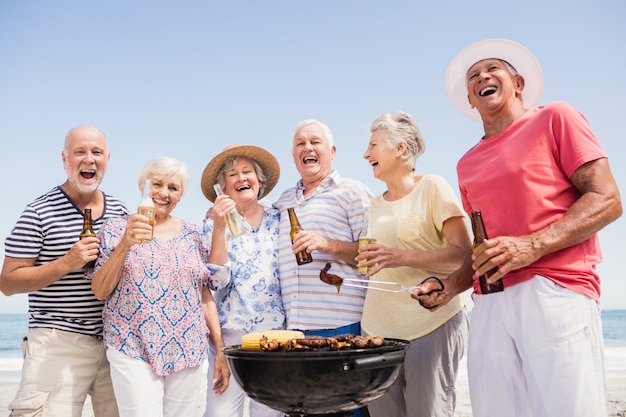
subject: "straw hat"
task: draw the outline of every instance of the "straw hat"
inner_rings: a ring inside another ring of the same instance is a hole
[[[280,168],[277,160],[271,153],[260,147],[251,145],[232,145],[225,148],[210,161],[205,168],[202,175],[201,184],[202,191],[206,198],[212,202],[216,200],[216,194],[213,187],[217,180],[218,173],[223,166],[226,160],[231,157],[243,157],[255,161],[261,167],[266,178],[264,193],[258,197],[260,199],[266,196],[275,187],[280,175]]]
[[[466,76],[469,69],[476,63],[485,59],[494,58],[504,60],[511,64],[525,80],[522,96],[525,107],[529,108],[537,105],[543,91],[544,81],[541,67],[536,57],[524,46],[516,42],[503,39],[488,39],[473,44],[462,50],[450,63],[447,70],[445,82],[447,93],[454,106],[465,116],[477,121],[482,121],[479,112],[470,106],[467,96]]]

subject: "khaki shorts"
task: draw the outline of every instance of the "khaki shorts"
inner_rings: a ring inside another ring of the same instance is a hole
[[[9,406],[11,417],[81,417],[86,397],[90,395],[95,417],[119,417],[111,381],[108,362],[106,358],[104,345],[101,338],[53,329],[37,329],[30,329],[22,345],[24,357],[21,381],[15,398]]]

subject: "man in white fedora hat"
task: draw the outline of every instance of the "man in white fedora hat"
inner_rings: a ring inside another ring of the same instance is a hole
[[[597,232],[623,214],[620,196],[605,154],[585,117],[567,103],[557,102],[537,106],[543,87],[543,77],[540,65],[532,53],[518,43],[500,39],[490,39],[468,46],[452,60],[446,76],[446,88],[451,101],[462,114],[483,122],[484,136],[458,161],[457,172],[462,201],[467,214],[481,210],[489,239],[468,256],[463,266],[444,280],[446,292],[428,294],[430,283],[423,285],[415,296],[427,307],[444,304],[455,295],[473,286],[474,291],[468,350],[468,370],[473,417],[501,416],[606,416],[602,333],[599,310],[600,282],[595,266],[601,259]],[[504,288],[501,292],[482,294],[477,278],[495,268],[499,268],[488,280],[491,284],[501,280]]]

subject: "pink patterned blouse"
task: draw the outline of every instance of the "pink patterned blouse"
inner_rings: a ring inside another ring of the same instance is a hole
[[[208,348],[208,331],[201,306],[201,289],[207,284],[212,272],[216,273],[221,267],[208,264],[208,246],[204,242],[199,227],[183,220],[180,233],[165,242],[154,238],[150,243],[133,245],[128,253],[116,288],[106,302],[103,310],[104,332],[104,342],[107,347],[116,349],[133,358],[147,362],[157,376],[165,376],[184,369],[201,365]],[[94,272],[107,260],[123,236],[127,217],[118,217],[106,221],[99,231],[100,254]]]

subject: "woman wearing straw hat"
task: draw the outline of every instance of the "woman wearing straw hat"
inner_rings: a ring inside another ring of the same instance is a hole
[[[212,213],[205,221],[203,232],[211,235],[211,245],[210,262],[230,262],[232,272],[227,277],[210,281],[210,287],[214,291],[225,345],[239,344],[243,335],[251,332],[284,328],[285,317],[281,296],[278,272],[278,254],[277,243],[279,228],[279,211],[261,200],[276,186],[280,173],[279,164],[273,155],[261,147],[248,145],[234,145],[226,148],[211,160],[204,170],[201,182],[202,191],[209,201],[213,202]],[[243,417],[246,394],[232,377],[229,386],[223,394],[218,395],[210,387],[207,391],[207,404],[204,417]],[[249,417],[282,417],[282,413],[250,399]],[[234,209],[243,221],[244,234],[236,235],[227,227],[227,218]],[[219,184],[225,195],[217,196],[214,184]],[[219,346],[211,346],[210,356],[214,355]]]

